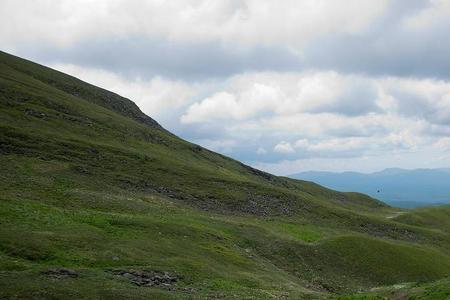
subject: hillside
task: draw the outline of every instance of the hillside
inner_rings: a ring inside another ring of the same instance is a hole
[[[259,299],[317,299],[406,282],[425,284],[450,276],[450,234],[406,216],[404,212],[363,194],[337,192],[309,182],[274,176],[180,139],[164,129],[129,100],[64,74],[19,58],[0,52],[0,189],[0,299]]]
[[[329,188],[341,191],[355,191],[367,194],[394,206],[408,208],[438,204],[450,203],[450,173],[448,169],[417,169],[413,170],[397,169],[387,169],[382,171],[373,173],[366,174],[355,172],[345,172],[341,173],[325,172],[306,172],[290,175],[291,178],[313,181]]]
[[[417,209],[413,211],[399,215],[395,219],[404,223],[414,225],[418,225],[424,227],[432,228],[444,232],[450,232],[450,205],[443,205],[445,206],[433,207],[428,207]]]

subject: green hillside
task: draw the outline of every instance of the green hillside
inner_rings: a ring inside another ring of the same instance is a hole
[[[425,290],[422,286],[436,284],[444,285],[450,273],[450,231],[437,229],[430,216],[439,216],[440,224],[449,224],[450,215],[440,208],[406,213],[362,194],[336,192],[309,182],[274,176],[180,139],[164,129],[129,100],[64,74],[5,53],[0,52],[0,269],[0,299],[323,299],[407,282],[416,284],[415,296]]]
[[[446,206],[433,207],[429,207],[417,209],[400,215],[395,218],[395,220],[408,224],[430,228],[444,232],[450,232],[450,205],[444,205]]]

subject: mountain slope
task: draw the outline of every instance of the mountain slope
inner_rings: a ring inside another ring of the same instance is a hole
[[[106,91],[86,84],[69,76],[3,54],[2,65],[2,104],[5,109],[3,126],[2,151],[6,153],[25,152],[29,155],[38,154],[48,159],[63,159],[82,164],[85,170],[99,168],[104,172],[103,179],[109,183],[129,189],[157,191],[183,200],[199,207],[248,212],[256,214],[273,214],[299,211],[304,203],[322,205],[317,199],[344,206],[382,207],[381,203],[362,195],[355,201],[350,194],[337,193],[306,182],[300,182],[278,177],[256,170],[230,159],[179,139],[163,130],[151,118],[135,117],[143,115],[132,102]],[[128,115],[144,121],[139,123],[123,117]],[[114,110],[104,109],[107,105]],[[313,191],[315,198],[310,197]]]
[[[446,169],[418,169],[414,170],[394,169],[387,169],[383,171],[369,174],[365,174],[354,172],[335,173],[329,172],[306,172],[292,175],[289,177],[293,178],[313,181],[333,189],[341,191],[356,191],[367,194],[382,200],[391,205],[403,207],[407,208],[426,205],[448,203],[450,200],[450,186],[448,183],[450,180],[450,172]]]
[[[431,281],[450,275],[450,234],[420,224],[397,220],[398,211],[362,194],[336,192],[312,183],[274,176],[180,139],[168,132],[144,114],[129,100],[61,73],[4,53],[0,53],[0,198],[0,298],[46,299],[50,298],[89,299],[107,298],[124,299],[193,299],[218,298],[231,299],[316,298],[405,281]],[[155,277],[169,276],[171,281],[155,284]],[[138,283],[148,279],[157,287],[141,287]],[[68,274],[61,268],[69,268],[74,271]]]
[[[444,232],[450,232],[450,205],[444,205],[439,207],[427,207],[416,209],[416,210],[401,214],[395,217],[395,220],[401,221],[402,223],[414,225],[424,227],[430,228]]]

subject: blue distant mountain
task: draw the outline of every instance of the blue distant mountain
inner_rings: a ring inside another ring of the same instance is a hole
[[[446,169],[420,169],[410,170],[394,168],[384,170],[379,172],[367,174],[355,172],[346,172],[340,173],[311,171],[290,175],[291,178],[300,179],[314,182],[332,189],[340,191],[352,191],[364,193],[394,206],[409,208],[430,205],[434,205],[450,203],[450,168]]]

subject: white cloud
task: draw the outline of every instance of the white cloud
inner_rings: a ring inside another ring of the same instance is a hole
[[[259,147],[256,152],[256,154],[261,155],[267,154],[267,150],[265,148],[261,147]]]
[[[224,128],[223,135],[237,140],[236,153],[242,153],[245,144],[246,149],[254,145],[253,153],[262,153],[261,148],[266,149],[273,148],[273,152],[264,154],[261,158],[274,161],[281,160],[285,157],[302,157],[312,159],[320,157],[377,157],[385,153],[414,152],[422,151],[450,132],[449,113],[449,104],[450,82],[440,80],[387,77],[376,78],[359,75],[345,75],[334,72],[305,71],[298,73],[281,73],[269,72],[241,74],[230,78],[221,89],[210,96],[192,103],[180,119],[185,125],[209,124]]]
[[[242,120],[256,115],[265,111],[270,111],[276,108],[277,102],[280,98],[278,89],[263,83],[249,83],[251,85],[240,91],[236,91],[238,94],[226,91],[216,93],[200,102],[196,102],[190,106],[186,113],[182,116],[181,121],[184,123],[193,123],[206,122],[213,119],[231,119]]]
[[[289,142],[281,141],[281,142],[276,145],[275,144],[274,150],[275,152],[282,153],[294,153],[295,151],[291,144]]]
[[[352,75],[343,76],[335,72],[314,72],[290,73],[260,72],[262,73],[247,73],[230,78],[227,82],[226,90],[217,93],[203,100],[193,104],[182,118],[182,122],[187,123],[203,122],[218,119],[234,119],[239,120],[269,113],[274,113],[278,115],[292,115],[298,113],[308,113],[337,112],[343,114],[365,113],[377,109],[375,88],[370,80],[362,79]],[[366,99],[357,99],[361,96]]]
[[[162,37],[177,41],[217,41],[231,45],[236,44],[240,45],[273,44],[283,43],[298,50],[309,40],[333,33],[358,33],[362,31],[386,10],[388,0],[354,0],[319,1],[313,0],[287,0],[282,2],[275,0],[260,1],[256,0],[220,0],[216,1],[200,0],[195,1],[189,0],[164,1],[158,0],[143,1],[131,0],[99,0],[95,1],[81,0],[49,1],[3,0],[0,5],[0,31],[3,46],[34,40],[62,46],[72,44],[84,39],[109,36],[117,38],[128,35],[141,35],[151,37]]]
[[[230,116],[236,119],[243,117],[242,111],[239,106],[234,95],[227,92],[219,92],[205,99],[201,102],[197,102],[191,105],[188,109],[186,113],[181,118],[181,123],[200,123],[205,122],[209,120],[211,116],[215,116],[215,118],[220,119],[226,118]]]
[[[430,0],[429,3],[429,7],[403,20],[403,26],[410,30],[424,30],[443,21],[444,21],[450,17],[450,0]]]
[[[399,78],[400,77],[377,78],[352,75],[344,75],[334,72],[305,71],[298,73],[277,73],[273,72],[247,73],[230,78],[224,85],[223,90],[192,104],[180,119],[184,123],[214,122],[216,120],[233,120],[241,122],[252,120],[259,122],[261,126],[281,130],[290,130],[301,131],[308,135],[322,134],[327,131],[335,131],[344,130],[356,135],[367,135],[379,130],[387,130],[396,123],[410,123],[411,117],[417,122],[428,122],[434,124],[450,124],[450,83],[442,80]]]
[[[369,145],[365,145],[366,139],[362,138],[333,138],[309,144],[306,145],[306,149],[310,151],[319,152],[336,152],[347,151],[357,149],[362,147],[362,146],[366,147]],[[305,146],[302,142],[303,148]]]
[[[295,142],[294,146],[295,148],[306,149],[310,146],[310,142],[306,139],[302,138],[304,139],[300,139]]]
[[[388,78],[380,81],[381,88],[384,88],[384,93],[390,95],[392,103],[390,109],[398,113],[423,118],[431,123],[440,124],[450,124],[450,82],[441,80],[423,79]]]
[[[410,130],[401,130],[403,131],[390,133],[382,136],[376,135],[364,137],[347,137],[329,138],[316,140],[300,139],[294,143],[294,148],[309,152],[314,155],[319,155],[328,154],[328,156],[338,153],[347,153],[358,151],[358,154],[364,153],[368,153],[376,151],[385,151],[406,150],[413,150],[424,143],[423,139],[413,135]]]
[[[433,146],[437,148],[438,149],[446,151],[450,151],[450,137],[443,137],[436,141]]]

